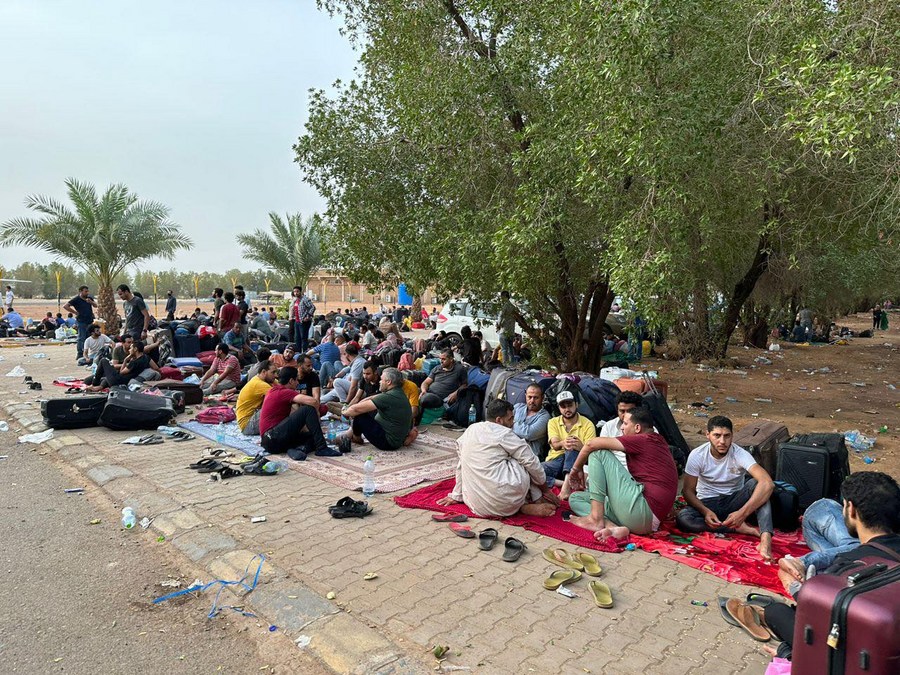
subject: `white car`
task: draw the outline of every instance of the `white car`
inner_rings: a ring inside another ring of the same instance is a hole
[[[473,331],[480,330],[484,338],[493,348],[499,344],[499,337],[496,327],[497,317],[477,310],[466,298],[449,300],[441,309],[437,318],[437,329],[445,331],[454,346],[461,341],[461,328],[467,324]],[[516,331],[521,333],[521,329],[517,326]]]

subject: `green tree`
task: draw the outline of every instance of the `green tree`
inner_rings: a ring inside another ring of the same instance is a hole
[[[304,219],[301,214],[286,214],[286,219],[270,211],[270,232],[258,229],[251,233],[242,233],[237,235],[237,240],[243,248],[246,257],[279,274],[292,285],[297,285],[306,288],[310,276],[322,264],[322,250],[320,240],[320,220],[317,214]],[[258,281],[248,276],[243,285],[249,290],[252,285],[258,285]]]
[[[26,198],[26,206],[42,215],[38,218],[18,218],[7,221],[0,227],[0,246],[23,245],[39,248],[84,269],[97,283],[99,314],[111,327],[118,327],[119,321],[112,285],[129,265],[154,257],[171,258],[177,251],[191,248],[192,242],[169,218],[169,209],[158,202],[141,201],[122,184],[111,185],[99,197],[94,186],[70,178],[65,182],[73,209],[50,197],[36,195]]]

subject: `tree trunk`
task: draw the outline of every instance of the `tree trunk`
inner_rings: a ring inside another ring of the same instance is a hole
[[[418,293],[413,296],[413,302],[410,315],[413,322],[418,322],[422,321],[422,295]]]
[[[99,318],[105,320],[105,327],[104,329],[107,334],[114,335],[119,333],[120,320],[112,287],[110,283],[99,282],[97,297]]]

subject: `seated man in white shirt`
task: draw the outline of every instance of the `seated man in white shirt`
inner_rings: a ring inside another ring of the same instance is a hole
[[[78,360],[78,365],[90,365],[99,359],[97,358],[102,355],[107,356],[114,345],[114,341],[109,337],[103,334],[99,325],[93,323],[89,329],[89,334],[84,343],[83,352],[81,356]]]
[[[723,416],[714,416],[708,420],[708,442],[694,449],[689,456],[684,472],[682,493],[688,506],[679,512],[676,519],[679,529],[691,533],[710,531],[724,533],[734,532],[759,537],[758,550],[763,559],[770,560],[773,529],[772,511],[769,502],[774,486],[772,479],[748,451],[732,443],[733,427],[730,419]],[[754,513],[759,527],[754,527],[745,522]],[[745,473],[750,473],[751,479],[745,481]]]
[[[643,398],[637,392],[625,390],[619,393],[616,399],[616,408],[617,416],[603,423],[598,423],[598,431],[597,436],[601,438],[617,438],[623,436],[622,426],[626,413],[636,407],[643,405]],[[625,453],[615,450],[611,452],[620,462],[627,472],[627,462]]]
[[[497,399],[488,404],[486,413],[487,421],[470,425],[458,441],[458,461],[455,486],[448,496],[437,501],[442,505],[464,503],[477,515],[485,517],[505,517],[518,513],[540,516],[552,516],[560,502],[558,498],[546,485],[546,476],[540,462],[526,442],[512,431],[514,420],[513,407],[508,401]]]

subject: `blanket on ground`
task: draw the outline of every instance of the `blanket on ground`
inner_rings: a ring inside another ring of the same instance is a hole
[[[260,436],[247,436],[243,434],[235,421],[224,424],[225,438],[221,444],[216,439],[218,424],[206,424],[195,421],[178,422],[179,427],[224,446],[239,450],[250,456],[254,456],[263,451],[260,445]]]
[[[719,536],[709,533],[698,535],[687,535],[677,530],[672,519],[663,523],[660,530],[648,536],[631,535],[628,541],[609,540],[603,543],[596,541],[590,532],[562,519],[562,514],[568,507],[564,501],[563,506],[551,517],[526,516],[519,514],[501,520],[506,524],[516,526],[581,547],[607,552],[621,552],[629,542],[643,550],[651,552],[714,575],[731,582],[756,586],[781,595],[786,595],[777,575],[778,564],[764,562],[756,552],[757,539],[740,535]],[[451,478],[393,499],[399,506],[479,517],[463,504],[444,506],[438,505],[437,500],[449,494],[455,481]],[[776,532],[773,542],[773,561],[788,554],[796,557],[809,552],[799,531],[792,533]]]

